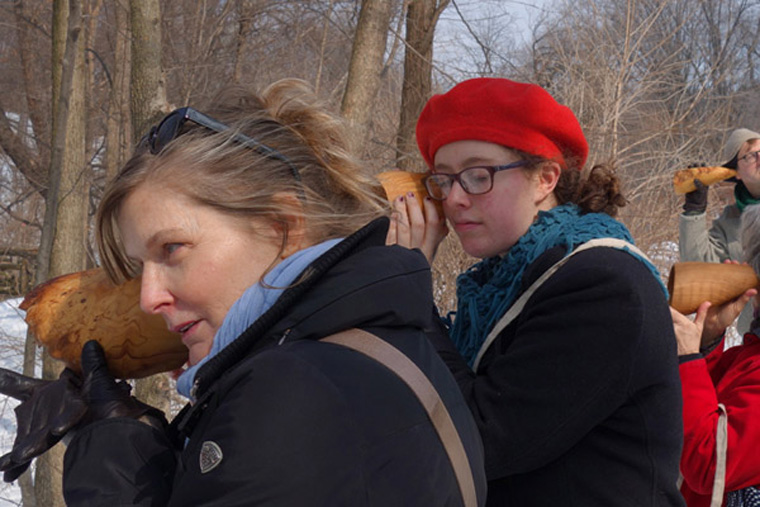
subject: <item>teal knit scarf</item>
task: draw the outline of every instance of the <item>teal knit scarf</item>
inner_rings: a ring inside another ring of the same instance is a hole
[[[573,204],[564,204],[546,212],[540,211],[537,218],[528,230],[504,257],[487,258],[474,265],[457,278],[457,288],[458,306],[451,333],[452,340],[467,362],[472,365],[479,349],[490,331],[519,295],[524,270],[543,253],[556,246],[565,245],[568,253],[576,246],[592,239],[606,237],[621,239],[633,244],[633,238],[624,225],[606,214],[598,213],[581,214],[580,208]],[[650,269],[662,285],[659,274],[652,264],[637,255]],[[668,293],[663,284],[663,290]]]

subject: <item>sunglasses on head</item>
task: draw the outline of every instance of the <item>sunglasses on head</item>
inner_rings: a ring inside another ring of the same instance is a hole
[[[158,154],[173,140],[179,136],[183,127],[187,121],[191,122],[218,133],[223,133],[231,129],[228,126],[190,107],[183,107],[173,111],[163,118],[157,126],[152,127],[141,142],[147,144],[152,154]],[[231,138],[237,142],[264,156],[284,162],[290,169],[295,179],[300,182],[301,178],[298,170],[288,158],[277,150],[241,133],[237,133]]]

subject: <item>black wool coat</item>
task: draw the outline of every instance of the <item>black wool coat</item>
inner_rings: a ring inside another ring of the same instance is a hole
[[[500,333],[484,355],[476,374],[471,370],[448,340],[432,336],[438,350],[453,372],[476,419],[483,440],[488,480],[488,506],[542,506],[561,505],[566,507],[651,506],[684,506],[676,485],[682,439],[682,405],[674,330],[663,290],[646,266],[627,252],[601,246],[576,254],[535,292],[517,318]],[[526,269],[522,282],[523,292],[566,252],[563,246],[548,250]]]
[[[64,493],[68,505],[275,506],[462,506],[462,501],[452,467],[425,411],[410,389],[391,371],[364,355],[341,346],[317,341],[323,337],[353,327],[363,328],[395,346],[419,366],[440,393],[461,436],[474,476],[480,506],[485,503],[485,477],[481,442],[475,423],[454,379],[426,337],[434,327],[431,316],[432,295],[429,265],[419,252],[384,245],[388,219],[378,219],[337,245],[312,264],[304,280],[284,292],[273,307],[230,345],[199,369],[196,376],[196,403],[179,414],[172,425],[179,438],[132,419],[116,418],[93,423],[78,433],[67,449],[64,466]]]

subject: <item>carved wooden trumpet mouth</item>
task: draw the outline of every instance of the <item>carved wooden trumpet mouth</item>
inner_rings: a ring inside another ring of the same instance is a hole
[[[424,198],[429,195],[422,180],[428,173],[415,173],[397,170],[392,170],[381,173],[376,176],[381,183],[385,191],[389,202],[393,203],[395,199],[401,196],[406,196],[408,192],[413,192],[421,208],[424,213]],[[441,201],[434,201],[440,218],[443,217],[443,213]]]
[[[752,268],[746,265],[710,263],[704,262],[681,262],[673,265],[670,272],[668,283],[668,290],[670,294],[670,305],[678,311],[684,314],[694,313],[702,302],[708,301],[715,305],[720,305],[738,297],[751,288],[760,287],[760,281]]]
[[[140,279],[134,279],[117,286],[110,282],[104,270],[100,268],[68,274],[54,278],[34,288],[25,298],[19,308],[26,311],[25,319],[38,342],[47,349],[50,356],[63,361],[70,368],[79,373],[81,351],[84,343],[92,339],[96,340],[103,346],[110,372],[117,378],[138,378],[179,368],[187,361],[188,351],[182,342],[180,335],[169,331],[163,319],[157,315],[149,315],[140,310]]]

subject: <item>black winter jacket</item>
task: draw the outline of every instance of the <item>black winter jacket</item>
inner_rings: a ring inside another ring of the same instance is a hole
[[[518,317],[500,333],[483,357],[475,375],[449,341],[434,338],[436,347],[452,370],[474,414],[483,440],[488,480],[488,506],[541,506],[560,505],[568,507],[649,506],[683,506],[683,501],[676,487],[682,438],[681,397],[676,344],[669,310],[662,289],[646,266],[630,254],[611,248],[595,248],[576,254],[534,293]],[[564,246],[548,250],[525,270],[522,283],[523,292],[547,269],[564,255]]]
[[[486,501],[482,447],[474,421],[454,379],[425,336],[434,327],[430,313],[432,302],[430,269],[422,254],[400,247],[384,247],[387,219],[379,219],[337,245],[310,265],[302,282],[284,292],[273,307],[230,345],[196,372],[196,403],[179,414],[172,424],[185,444],[180,451],[169,434],[132,419],[108,419],[91,424],[77,434],[66,451],[64,467],[64,493],[68,505],[277,506],[461,506],[462,501],[452,467],[421,403],[395,374],[370,358],[342,346],[316,341],[323,337],[354,326],[372,332],[402,351],[422,369],[441,395],[463,440],[474,476],[480,506]]]

